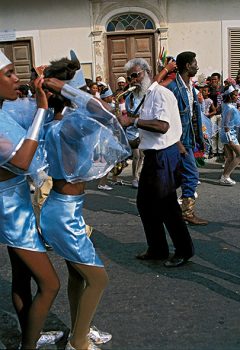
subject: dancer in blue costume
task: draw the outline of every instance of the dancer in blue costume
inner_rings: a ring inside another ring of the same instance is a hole
[[[1,218],[0,225],[0,243],[7,244],[12,267],[12,295],[13,303],[17,313],[22,332],[22,342],[21,349],[35,349],[37,341],[51,305],[59,289],[59,282],[56,274],[49,260],[43,243],[38,233],[30,198],[30,192],[25,176],[37,150],[39,134],[48,107],[46,97],[42,87],[43,80],[39,78],[35,82],[37,93],[38,109],[32,124],[28,131],[21,127],[7,112],[0,110],[0,211]],[[15,75],[13,65],[0,50],[0,92],[1,106],[4,99],[15,100],[18,96],[19,78]],[[31,276],[35,280],[37,287],[36,295],[32,298],[31,292]]]
[[[82,209],[84,198],[85,181],[102,177],[119,161],[129,156],[130,148],[123,130],[115,117],[105,109],[101,103],[90,95],[73,87],[77,77],[81,76],[81,70],[77,71],[72,61],[66,59],[62,59],[51,64],[45,71],[46,78],[44,83],[46,87],[57,94],[54,108],[62,99],[62,105],[56,116],[60,120],[64,114],[63,120],[51,122],[48,127],[45,135],[49,166],[49,173],[53,178],[53,188],[42,208],[40,225],[44,238],[53,248],[57,253],[65,259],[69,273],[68,290],[72,327],[71,337],[65,349],[88,350],[98,349],[88,338],[89,327],[103,292],[108,282],[108,277],[102,262],[98,256],[92,243],[86,233],[85,224],[82,214]],[[66,102],[69,106],[69,99],[75,106],[74,110],[69,109],[66,113],[61,112]],[[65,82],[59,80],[54,77],[59,78]]]
[[[221,142],[224,144],[225,162],[223,173],[219,181],[220,185],[231,186],[235,185],[237,183],[230,176],[234,170],[240,162],[240,147],[238,137],[238,132],[240,125],[240,113],[236,106],[236,102],[238,97],[238,90],[231,85],[224,89],[223,97],[222,110],[222,120],[220,134]]]

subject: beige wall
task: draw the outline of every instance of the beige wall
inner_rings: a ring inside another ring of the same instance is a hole
[[[46,30],[42,30],[39,32],[41,49],[41,56],[42,64],[47,64],[50,60],[68,56],[70,49],[72,49],[75,51],[81,62],[92,62],[91,39],[89,35],[89,28],[57,28],[59,29]]]
[[[210,74],[214,71],[222,72],[222,63],[221,54],[222,50],[221,43],[221,22],[205,22],[204,24],[197,22],[192,23],[188,22],[189,23],[173,23],[169,24],[168,41],[168,45],[169,53],[175,56],[179,53],[183,51],[192,51],[197,54],[197,58],[199,69],[198,74],[204,73],[206,76]]]
[[[0,25],[1,29],[31,30],[35,30],[61,28],[85,27],[90,25],[90,13],[91,9],[89,0],[42,0],[38,1],[30,0],[26,0],[22,1],[18,0],[0,0]]]
[[[93,62],[93,73],[105,71],[104,37],[105,25],[109,18],[116,13],[134,11],[145,12],[152,17],[157,27],[163,27],[164,33],[158,39],[158,46],[161,41],[168,49],[169,53],[175,55],[182,51],[189,50],[196,52],[199,65],[199,73],[209,74],[215,71],[223,72],[223,76],[228,76],[228,27],[240,27],[240,23],[238,19],[240,12],[240,0],[127,0],[119,2],[102,0],[42,0],[38,4],[32,0],[26,0],[22,2],[18,0],[1,0],[0,9],[0,24],[1,30],[8,29],[16,29],[17,38],[32,37],[34,48],[36,65],[47,64],[49,60],[67,55],[70,49],[74,49],[79,57],[80,61],[84,63]]]
[[[0,24],[1,30],[8,29],[16,29],[17,38],[32,38],[36,65],[44,64],[48,64],[49,60],[55,59],[68,56],[70,49],[74,49],[78,56],[81,62],[87,63],[93,61],[92,54],[91,21],[91,8],[88,0],[69,0],[65,1],[57,0],[41,0],[39,4],[31,0],[26,0],[22,2],[18,0],[10,0],[12,1],[1,0],[0,9]]]
[[[235,27],[240,27],[239,15],[240,13],[240,1],[238,0],[175,0],[168,0],[167,12],[168,22],[168,49],[171,54],[176,55],[182,51],[188,50],[196,52],[199,66],[199,74],[203,73],[208,75],[215,71],[220,72],[225,78],[229,75],[228,52],[228,28]]]
[[[167,14],[169,23],[194,22],[211,22],[225,20],[239,20],[240,0],[167,0]]]

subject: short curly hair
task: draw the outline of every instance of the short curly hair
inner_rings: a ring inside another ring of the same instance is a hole
[[[193,62],[194,58],[196,58],[196,53],[189,51],[184,51],[186,52],[182,52],[176,56],[176,61],[177,66],[179,73],[185,72],[187,63],[190,64]]]
[[[141,58],[135,58],[130,60],[125,64],[124,69],[125,71],[129,71],[131,69],[135,66],[139,66],[142,70],[147,71],[149,74],[150,70],[150,67],[148,63],[145,59]]]

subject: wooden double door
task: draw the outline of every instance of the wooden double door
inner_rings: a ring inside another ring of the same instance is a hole
[[[116,89],[116,81],[119,76],[127,76],[124,70],[124,66],[130,59],[139,57],[140,58],[144,58],[149,64],[153,72],[155,73],[156,65],[155,40],[154,33],[139,34],[114,35],[110,35],[107,37],[108,57],[108,62],[109,82],[112,89]]]
[[[29,40],[18,40],[20,41],[0,42],[0,50],[4,52],[4,53],[13,63],[15,67],[15,71],[20,80],[22,84],[29,82],[30,78],[31,70],[33,64],[32,55],[31,41]]]

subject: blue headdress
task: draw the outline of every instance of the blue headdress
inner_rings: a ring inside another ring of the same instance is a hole
[[[105,98],[113,95],[113,93],[109,85],[105,88],[103,88],[102,92],[100,94],[100,98],[103,99]]]
[[[75,73],[72,79],[68,81],[68,84],[73,87],[78,89],[86,85],[86,83],[83,72],[82,68],[78,59],[74,51],[72,50],[70,50],[70,57],[71,61],[76,61],[79,63],[80,67]]]

